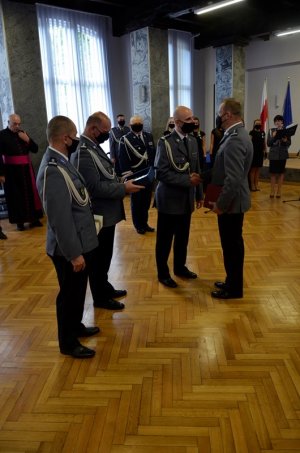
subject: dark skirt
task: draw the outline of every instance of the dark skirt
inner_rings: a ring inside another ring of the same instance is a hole
[[[270,173],[275,174],[280,174],[285,173],[286,159],[282,160],[270,160],[269,171]]]
[[[264,155],[262,151],[261,150],[257,151],[254,149],[253,159],[252,161],[251,168],[258,168],[263,166],[263,161]]]

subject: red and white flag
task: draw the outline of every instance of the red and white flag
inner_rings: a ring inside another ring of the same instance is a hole
[[[262,125],[262,130],[265,131],[267,130],[268,110],[267,90],[267,81],[265,78],[264,83],[262,97],[261,108],[261,112],[260,117]]]

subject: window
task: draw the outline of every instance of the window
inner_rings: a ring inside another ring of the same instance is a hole
[[[177,105],[184,105],[191,108],[191,34],[184,32],[172,30],[169,30],[168,37],[169,68],[170,105],[170,114],[172,115]]]
[[[83,131],[87,119],[92,113],[101,110],[111,117],[111,103],[106,50],[106,40],[110,25],[109,19],[98,15],[86,14],[74,11],[41,5],[37,5],[39,31],[47,112],[48,120],[57,115],[64,115],[70,117],[76,125],[79,132]]]

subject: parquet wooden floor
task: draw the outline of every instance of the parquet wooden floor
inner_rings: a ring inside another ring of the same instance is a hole
[[[180,286],[176,289],[167,289],[157,282],[154,255],[155,233],[138,236],[132,228],[127,198],[126,205],[128,221],[118,225],[111,278],[116,288],[127,288],[126,309],[119,313],[93,308],[90,292],[87,293],[85,323],[100,325],[103,333],[84,342],[97,350],[92,360],[76,360],[59,354],[58,350],[55,313],[56,277],[51,263],[45,254],[45,227],[19,232],[6,221],[1,221],[9,240],[0,242],[1,289],[0,318],[0,452],[129,453],[234,453],[300,452],[300,201],[285,203],[281,200],[269,198],[269,184],[261,183],[262,190],[252,194],[253,208],[245,217],[244,235],[246,251],[245,264],[245,297],[240,300],[224,301],[212,299],[210,295],[214,281],[225,277],[215,215],[199,210],[193,216],[187,266],[199,274],[198,280],[188,281],[176,278]],[[299,199],[300,185],[284,185],[284,199]],[[156,210],[151,208],[149,224],[156,226]]]

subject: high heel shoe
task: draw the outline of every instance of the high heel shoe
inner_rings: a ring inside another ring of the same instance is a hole
[[[279,193],[277,193],[276,196],[276,198],[281,198],[281,194]]]
[[[270,198],[274,198],[274,194],[270,194]]]

